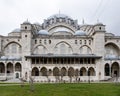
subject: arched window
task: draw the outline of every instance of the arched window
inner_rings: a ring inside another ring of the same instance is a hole
[[[48,70],[44,67],[42,68],[41,69],[41,75],[44,76],[48,76],[47,71]]]
[[[105,72],[105,76],[110,76],[110,69],[109,64],[105,64],[105,70],[104,68]]]
[[[90,67],[88,70],[88,71],[89,74],[87,75],[91,76],[95,76],[95,71],[93,67]]]
[[[0,73],[5,73],[5,64],[4,63],[0,63]]]
[[[16,63],[15,66],[15,71],[21,71],[22,69],[22,67],[20,63]]]
[[[56,66],[53,70],[53,76],[59,76],[60,75],[59,70]]]
[[[8,63],[7,66],[7,73],[13,73],[13,64],[12,63]]]
[[[66,68],[64,66],[61,70],[61,76],[66,76],[67,72]]]
[[[119,64],[116,62],[114,62],[111,67],[111,73],[112,71],[111,75],[112,73],[112,77],[117,77],[115,76],[119,77],[119,69],[120,71]]]
[[[32,76],[39,76],[39,71],[37,67],[34,67],[32,70]]]
[[[86,76],[87,75],[87,71],[86,68],[82,67],[80,70],[80,76]]]
[[[75,74],[74,70],[71,66],[68,70],[68,75],[69,77],[73,77]]]

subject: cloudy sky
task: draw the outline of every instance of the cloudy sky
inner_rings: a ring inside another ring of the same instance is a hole
[[[84,19],[85,23],[90,24],[94,24],[98,21],[101,22],[106,25],[106,28],[107,32],[111,32],[117,35],[120,35],[120,0],[0,0],[0,35],[6,35],[10,32],[16,28],[20,28],[20,24],[28,19],[31,23],[39,22],[41,24],[43,21],[45,19],[54,14],[55,14],[59,13],[59,9],[61,14],[65,14],[73,18],[74,19],[78,19],[79,24],[81,24],[83,19]]]

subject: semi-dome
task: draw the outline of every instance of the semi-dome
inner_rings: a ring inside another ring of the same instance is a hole
[[[71,31],[67,28],[63,27],[59,27],[55,30],[53,31],[58,32],[68,32]]]
[[[38,33],[38,34],[45,35],[49,35],[48,31],[44,30],[40,30]]]
[[[79,35],[83,36],[87,34],[85,32],[81,30],[77,30],[75,33],[75,35]]]
[[[12,31],[13,32],[20,32],[21,31],[20,28],[17,28]]]
[[[64,14],[55,14],[51,16],[46,19],[58,18],[70,18],[70,19],[72,18]]]

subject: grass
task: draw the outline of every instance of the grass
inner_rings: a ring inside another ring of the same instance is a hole
[[[120,85],[116,85],[112,83],[94,83],[90,84],[84,83],[81,83],[77,84],[34,84],[34,91],[32,92],[30,91],[30,87],[27,83],[24,87],[22,87],[19,85],[2,86],[0,86],[0,96],[120,96]]]

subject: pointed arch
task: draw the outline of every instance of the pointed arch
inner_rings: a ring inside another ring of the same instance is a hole
[[[61,74],[62,76],[66,76],[67,75],[67,71],[65,67],[62,67],[61,70]]]
[[[87,76],[87,71],[85,67],[82,67],[80,70],[80,76]]]
[[[92,50],[89,46],[85,45],[84,45],[80,47],[80,54],[92,54]]]
[[[42,76],[47,76],[48,75],[47,72],[47,68],[46,67],[42,67],[40,71]]]
[[[7,73],[13,73],[13,64],[9,62],[8,64],[7,62]]]
[[[0,63],[0,73],[5,73],[5,64],[1,62]]]
[[[35,66],[32,70],[32,76],[39,76],[39,69],[36,67]]]
[[[114,62],[111,67],[111,71],[112,77],[118,76],[117,77],[119,76],[119,72],[120,68],[118,67],[120,67],[118,63],[119,62]]]
[[[60,25],[62,24],[56,24],[58,25],[55,24],[53,25],[47,29],[50,33],[51,34],[53,34],[54,31],[53,30],[59,27],[63,27],[68,29],[71,34],[75,34],[73,33],[77,30],[73,28],[75,27],[69,26],[68,24],[64,24]]]
[[[15,65],[15,71],[20,71],[21,73],[22,69],[22,65],[21,64],[17,62]]]
[[[110,67],[108,63],[106,63],[104,67],[104,72],[105,76],[110,76]]]
[[[12,41],[8,43],[7,43],[4,48],[5,48],[9,45],[13,43],[15,43],[21,47],[22,47],[21,44],[17,43],[19,42]]]
[[[55,67],[54,69],[53,67],[53,76],[59,76],[60,74],[59,68]]]
[[[75,76],[79,76],[79,70],[77,68],[75,71]]]
[[[5,56],[9,56],[7,57],[11,56],[15,56],[14,57],[18,56],[16,57],[21,56],[22,47],[19,43],[15,42],[9,42],[6,46],[5,44],[4,51]]]
[[[119,52],[120,49],[117,45],[111,42],[110,42],[106,44],[105,47],[105,57],[108,58],[106,57],[110,58],[114,58],[119,56],[120,54],[120,50]]]
[[[90,76],[95,76],[96,73],[94,68],[92,67],[91,66],[88,70]]]
[[[75,74],[73,66],[72,68],[71,66],[68,70],[68,75],[69,77],[73,77]]]
[[[66,42],[64,41],[57,43],[54,48],[54,53],[57,54],[72,54],[73,52],[72,46]]]
[[[33,50],[33,54],[46,54],[47,52],[47,48],[45,46],[41,45],[37,45]]]

